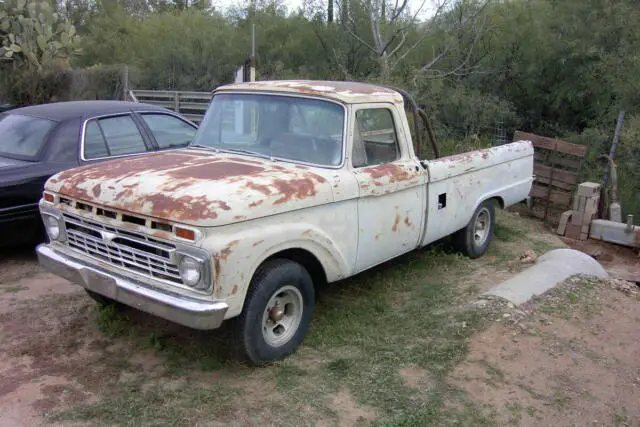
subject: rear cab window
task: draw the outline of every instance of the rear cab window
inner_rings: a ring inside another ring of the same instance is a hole
[[[34,161],[38,160],[39,155],[51,130],[58,124],[54,121],[42,118],[18,114],[6,114],[0,116],[0,156],[19,160]]]
[[[145,152],[149,150],[142,136],[138,127],[130,115],[119,115],[88,120],[85,127],[83,150],[83,160],[90,160]]]

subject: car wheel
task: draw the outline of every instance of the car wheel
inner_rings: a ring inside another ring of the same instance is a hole
[[[246,296],[242,313],[235,321],[236,340],[242,357],[253,365],[261,365],[284,358],[294,352],[302,342],[310,324],[315,304],[315,293],[312,279],[307,270],[301,265],[290,260],[274,259],[261,266],[253,278]]]
[[[467,227],[457,232],[454,237],[457,249],[472,259],[479,258],[487,251],[489,244],[493,237],[495,222],[495,208],[493,200],[487,200],[479,205],[472,217]]]

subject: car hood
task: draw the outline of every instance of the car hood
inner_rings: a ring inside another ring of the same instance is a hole
[[[333,198],[330,180],[334,171],[234,154],[219,153],[198,149],[183,149],[108,161],[65,171],[51,177],[44,186],[47,190],[99,205],[165,220],[203,227],[218,226],[331,202]]]

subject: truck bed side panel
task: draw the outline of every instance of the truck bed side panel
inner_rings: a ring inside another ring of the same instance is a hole
[[[533,181],[533,147],[529,141],[521,141],[493,148],[465,153],[459,155],[442,158],[428,163],[429,183],[427,214],[427,223],[422,245],[426,245],[461,229],[468,224],[477,206],[486,199],[499,198],[505,207],[523,200],[528,196]]]

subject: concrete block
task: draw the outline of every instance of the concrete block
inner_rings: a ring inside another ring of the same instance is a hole
[[[575,211],[577,212],[573,212],[571,216],[571,224],[575,225],[580,226],[583,224],[584,214],[583,212],[579,212]]]
[[[614,222],[600,219],[592,220],[590,231],[590,238],[598,240],[602,240],[627,246],[636,247],[640,248],[640,226],[633,226],[629,227],[627,224]]]
[[[580,212],[584,212],[586,203],[586,197],[584,196],[578,196],[578,207],[577,211]]]
[[[584,196],[589,197],[596,194],[599,194],[600,190],[600,186],[601,187],[599,183],[587,182],[585,182],[578,185],[578,193],[576,193],[580,196]]]
[[[574,239],[579,239],[581,232],[581,225],[575,225],[570,223],[566,225],[565,236]]]
[[[539,257],[535,265],[516,275],[483,294],[503,298],[516,305],[526,302],[533,296],[542,294],[569,277],[579,274],[605,278],[609,276],[600,264],[593,258],[581,252],[570,249],[555,249]]]
[[[584,241],[588,240],[589,235],[587,234],[589,233],[581,233],[579,239],[579,240]]]
[[[570,219],[572,214],[572,211],[568,210],[570,211],[566,211],[561,214],[557,231],[557,234],[563,236],[565,233],[566,226]]]

